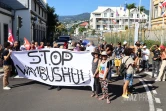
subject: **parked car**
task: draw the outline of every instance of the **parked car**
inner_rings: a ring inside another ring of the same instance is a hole
[[[66,39],[67,41],[72,40],[70,36],[59,36],[59,39]]]
[[[59,38],[56,42],[58,45],[58,47],[63,46],[64,46],[65,43],[68,43],[68,40],[63,38]]]

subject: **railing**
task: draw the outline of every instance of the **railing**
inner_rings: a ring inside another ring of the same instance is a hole
[[[9,6],[1,2],[0,3],[0,7],[9,11],[12,11],[12,8]]]

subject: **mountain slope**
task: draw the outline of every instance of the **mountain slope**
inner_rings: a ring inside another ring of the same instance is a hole
[[[59,20],[60,22],[64,22],[68,23],[78,21],[89,20],[90,18],[90,13],[83,13],[78,15],[74,15],[72,16],[73,15],[69,16],[59,16]]]

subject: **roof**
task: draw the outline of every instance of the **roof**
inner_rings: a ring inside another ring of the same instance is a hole
[[[81,26],[87,26],[88,24],[88,22],[84,22],[79,25]]]

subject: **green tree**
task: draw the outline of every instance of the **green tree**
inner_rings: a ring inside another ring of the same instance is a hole
[[[58,21],[58,16],[55,12],[55,8],[54,7],[50,7],[47,3],[47,38],[46,36],[48,42],[49,40],[49,42],[53,41],[53,37],[56,30],[56,28],[58,25],[59,19]]]
[[[135,3],[131,3],[133,4],[127,4],[126,7],[127,8],[129,12],[129,17],[130,15],[130,11],[131,9],[136,8],[136,7]]]
[[[79,33],[82,33],[87,30],[86,29],[85,27],[80,27],[79,29]]]
[[[97,31],[93,30],[92,31],[92,35],[95,35],[95,32]]]
[[[138,11],[139,9],[140,8],[140,13],[144,12],[146,10],[144,6],[143,6],[139,7],[138,6]]]

